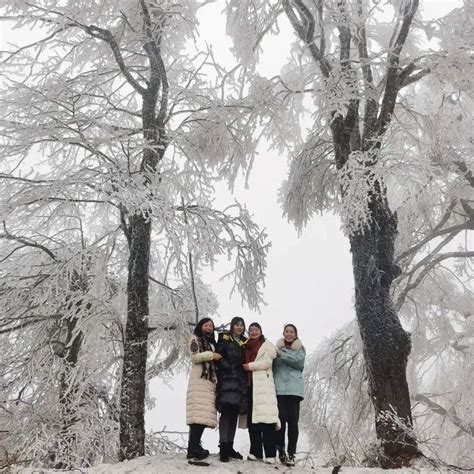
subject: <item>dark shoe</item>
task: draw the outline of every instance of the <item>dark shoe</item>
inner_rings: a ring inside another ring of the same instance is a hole
[[[229,457],[235,459],[243,460],[243,457],[239,452],[235,451],[233,447],[233,443],[230,443],[230,446]]]
[[[291,454],[287,456],[286,465],[291,467],[295,466],[295,456]]]
[[[230,455],[229,457],[230,449],[230,443],[220,443],[219,447],[220,447],[219,457],[221,462],[229,462],[230,460]]]
[[[279,459],[281,464],[286,465],[286,464],[288,457],[285,450],[283,449],[278,449],[279,455]]]
[[[187,459],[203,460],[209,456],[209,451],[203,449],[199,450],[195,449],[188,449],[187,454]]]
[[[203,448],[201,442],[200,442],[197,448],[197,452],[198,450],[204,457],[208,457],[210,453],[209,450]],[[202,459],[204,459],[203,457]]]
[[[204,449],[201,444],[201,438],[204,427],[203,425],[191,424],[190,427],[188,443],[187,454],[187,459],[193,459],[200,460],[204,459],[209,456],[209,451]]]

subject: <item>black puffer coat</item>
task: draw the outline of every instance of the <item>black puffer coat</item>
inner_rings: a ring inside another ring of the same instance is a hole
[[[244,348],[242,345],[246,338],[241,338],[240,343],[236,340],[228,333],[220,333],[215,351],[221,354],[223,358],[217,362],[216,406],[220,413],[226,407],[232,407],[239,408],[239,413],[243,414],[247,413],[247,373],[243,370],[244,356]]]

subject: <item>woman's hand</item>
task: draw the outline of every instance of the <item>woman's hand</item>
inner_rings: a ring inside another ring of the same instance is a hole
[[[211,360],[215,361],[218,361],[224,357],[219,353],[215,352],[213,354],[213,359]]]
[[[250,371],[249,364],[247,363],[242,365],[244,366],[243,367],[244,371]]]

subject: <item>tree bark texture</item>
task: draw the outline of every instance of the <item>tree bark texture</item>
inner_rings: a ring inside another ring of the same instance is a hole
[[[61,424],[60,438],[58,442],[57,453],[53,453],[50,458],[53,463],[55,469],[71,469],[76,466],[77,456],[75,452],[75,446],[78,434],[72,428],[80,419],[78,412],[79,404],[77,398],[79,388],[77,383],[71,383],[71,375],[78,364],[84,335],[81,331],[77,331],[78,319],[82,311],[90,309],[90,303],[85,304],[81,298],[78,302],[68,304],[67,309],[69,316],[62,323],[66,332],[66,337],[62,347],[57,351],[57,355],[63,359],[64,369],[60,376],[59,387],[60,424]],[[72,294],[87,291],[87,275],[82,275],[74,271],[71,279],[70,290]]]
[[[75,454],[75,447],[77,435],[72,428],[79,421],[77,396],[78,390],[77,384],[70,385],[70,380],[71,374],[76,367],[78,362],[83,338],[82,332],[76,333],[77,319],[72,317],[66,320],[67,335],[66,340],[62,354],[57,354],[64,359],[64,371],[61,375],[59,388],[60,424],[61,425],[60,438],[58,442],[57,453],[53,453],[51,457],[55,469],[72,469],[75,465],[77,458]]]
[[[127,292],[128,296],[127,313],[127,320],[125,332],[123,369],[122,374],[122,387],[120,401],[120,457],[121,461],[144,455],[145,437],[145,427],[144,423],[146,376],[149,301],[148,297],[151,221],[140,214],[131,217],[129,227],[129,255]]]
[[[375,411],[375,422],[377,436],[381,441],[385,457],[382,461],[384,467],[399,467],[409,462],[412,457],[420,454],[412,430],[411,404],[406,375],[407,360],[411,349],[410,335],[403,328],[394,308],[390,293],[392,281],[399,275],[399,269],[394,263],[394,245],[397,233],[397,218],[391,211],[385,198],[379,196],[372,201],[372,224],[362,233],[356,233],[350,237],[356,298],[356,314],[363,344],[365,361],[368,375],[369,392]]]
[[[120,405],[120,460],[129,460],[145,454],[145,424],[144,420],[145,406],[146,371],[148,344],[149,284],[149,275],[152,217],[143,213],[135,214],[129,217],[125,230],[130,252],[128,265],[127,302],[127,319],[124,346],[124,356]],[[157,172],[158,163],[163,157],[168,142],[164,126],[167,111],[168,85],[165,67],[161,55],[161,38],[154,38],[152,20],[145,2],[140,2],[144,19],[144,31],[149,40],[142,45],[149,59],[150,72],[147,89],[137,89],[142,97],[142,122],[145,144],[140,169],[147,183],[147,174]],[[156,109],[159,101],[159,113]]]

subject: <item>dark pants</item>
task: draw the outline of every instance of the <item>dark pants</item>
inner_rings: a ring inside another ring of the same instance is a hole
[[[281,429],[276,432],[277,446],[279,450],[285,450],[285,434],[287,426],[288,428],[288,454],[295,456],[299,432],[298,427],[301,397],[288,395],[286,396],[277,396],[279,413],[279,417],[281,422]]]
[[[206,426],[201,424],[190,424],[189,427],[188,450],[188,454],[190,451],[195,452],[198,448],[199,450],[202,435]]]
[[[248,408],[247,419],[250,441],[250,454],[251,454],[258,458],[263,458],[263,450],[265,453],[265,458],[272,458],[276,457],[275,424],[259,423],[252,423],[253,402],[252,395],[252,388],[250,385],[248,392]]]
[[[233,443],[234,441],[237,426],[237,422],[239,413],[239,406],[231,406],[229,407],[223,407],[220,418],[219,423],[219,433],[220,443]]]

